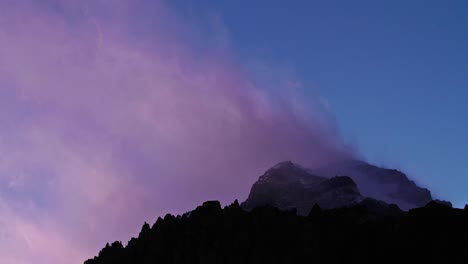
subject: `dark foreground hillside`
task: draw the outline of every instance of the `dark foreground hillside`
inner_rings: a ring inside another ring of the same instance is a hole
[[[207,202],[187,215],[175,217],[171,215],[158,219],[152,227],[145,223],[138,237],[131,239],[125,248],[120,242],[115,242],[101,250],[98,256],[85,262],[85,264],[174,263],[189,263],[208,264],[230,263],[234,264],[249,263],[434,263],[468,263],[468,210],[456,209],[432,202],[425,206],[405,213],[394,207],[372,200],[366,200],[360,204],[343,209],[322,210],[315,205],[308,217],[296,215],[293,211],[285,212],[269,207],[259,207],[249,212],[244,211],[237,202],[222,209],[218,202]]]

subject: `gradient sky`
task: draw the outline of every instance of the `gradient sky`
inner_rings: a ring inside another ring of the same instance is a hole
[[[468,124],[465,117],[468,113],[467,46],[467,3],[454,1],[448,3],[424,1],[389,1],[384,5],[371,1],[357,3],[298,1],[286,5],[284,1],[253,1],[65,0],[2,0],[0,7],[0,263],[74,264],[94,255],[106,242],[117,240],[125,242],[139,231],[143,221],[153,222],[166,213],[182,213],[209,199],[218,199],[224,204],[245,199],[251,185],[267,168],[280,161],[292,160],[311,168],[344,158],[365,158],[374,163],[403,170],[419,184],[432,190],[436,197],[449,200],[459,207],[468,201],[466,166]]]
[[[292,1],[287,4],[279,0],[237,1],[196,0],[187,9],[187,1],[176,1],[185,14],[195,20],[208,9],[218,13],[228,29],[234,50],[248,61],[252,58],[260,58],[280,67],[292,67],[304,85],[305,98],[311,94],[319,94],[326,100],[347,143],[356,145],[368,160],[374,163],[404,170],[419,183],[430,188],[435,196],[452,201],[457,206],[462,207],[468,200],[468,3],[462,0],[451,1]]]

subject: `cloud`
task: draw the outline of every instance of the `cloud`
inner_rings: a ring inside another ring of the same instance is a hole
[[[217,199],[225,203],[245,198],[253,181],[270,166],[282,160],[293,160],[307,166],[314,166],[353,154],[341,141],[326,109],[317,104],[311,107],[300,100],[298,81],[286,78],[274,90],[260,85],[266,83],[250,72],[228,52],[224,31],[214,43],[204,41],[206,34],[177,17],[177,13],[164,3],[155,1],[21,1],[4,1],[0,6],[0,212],[2,219],[0,230],[1,263],[79,263],[95,254],[106,242],[118,239],[125,241],[137,232],[143,221],[151,221],[168,212],[181,213],[208,199]]]

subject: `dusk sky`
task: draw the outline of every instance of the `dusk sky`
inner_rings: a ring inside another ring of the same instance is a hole
[[[402,170],[418,184],[431,190],[434,197],[450,201],[459,208],[468,202],[468,105],[468,3],[464,1],[291,1],[260,0],[254,1],[179,0],[171,1],[81,0],[0,0],[0,263],[75,264],[93,256],[109,241],[120,240],[126,243],[131,236],[136,236],[144,220],[151,223],[167,213],[181,214],[208,200],[219,200],[224,204],[245,199],[253,182],[268,168],[284,159],[314,168],[342,159],[364,159],[376,165]]]

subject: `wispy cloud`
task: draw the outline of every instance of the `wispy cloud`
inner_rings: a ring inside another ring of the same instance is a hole
[[[2,218],[0,229],[0,263],[78,263],[95,254],[105,242],[117,239],[125,240],[136,232],[143,221],[150,221],[167,212],[183,212],[208,199],[218,199],[225,203],[244,198],[256,177],[275,162],[291,160],[310,166],[351,155],[351,151],[343,145],[332,125],[326,123],[327,113],[323,111],[318,115],[303,103],[294,91],[298,89],[296,80],[287,81],[274,96],[236,60],[227,51],[223,33],[220,49],[200,49],[202,34],[198,34],[162,2],[148,1],[32,1],[23,0],[0,3],[0,193],[0,214]]]

